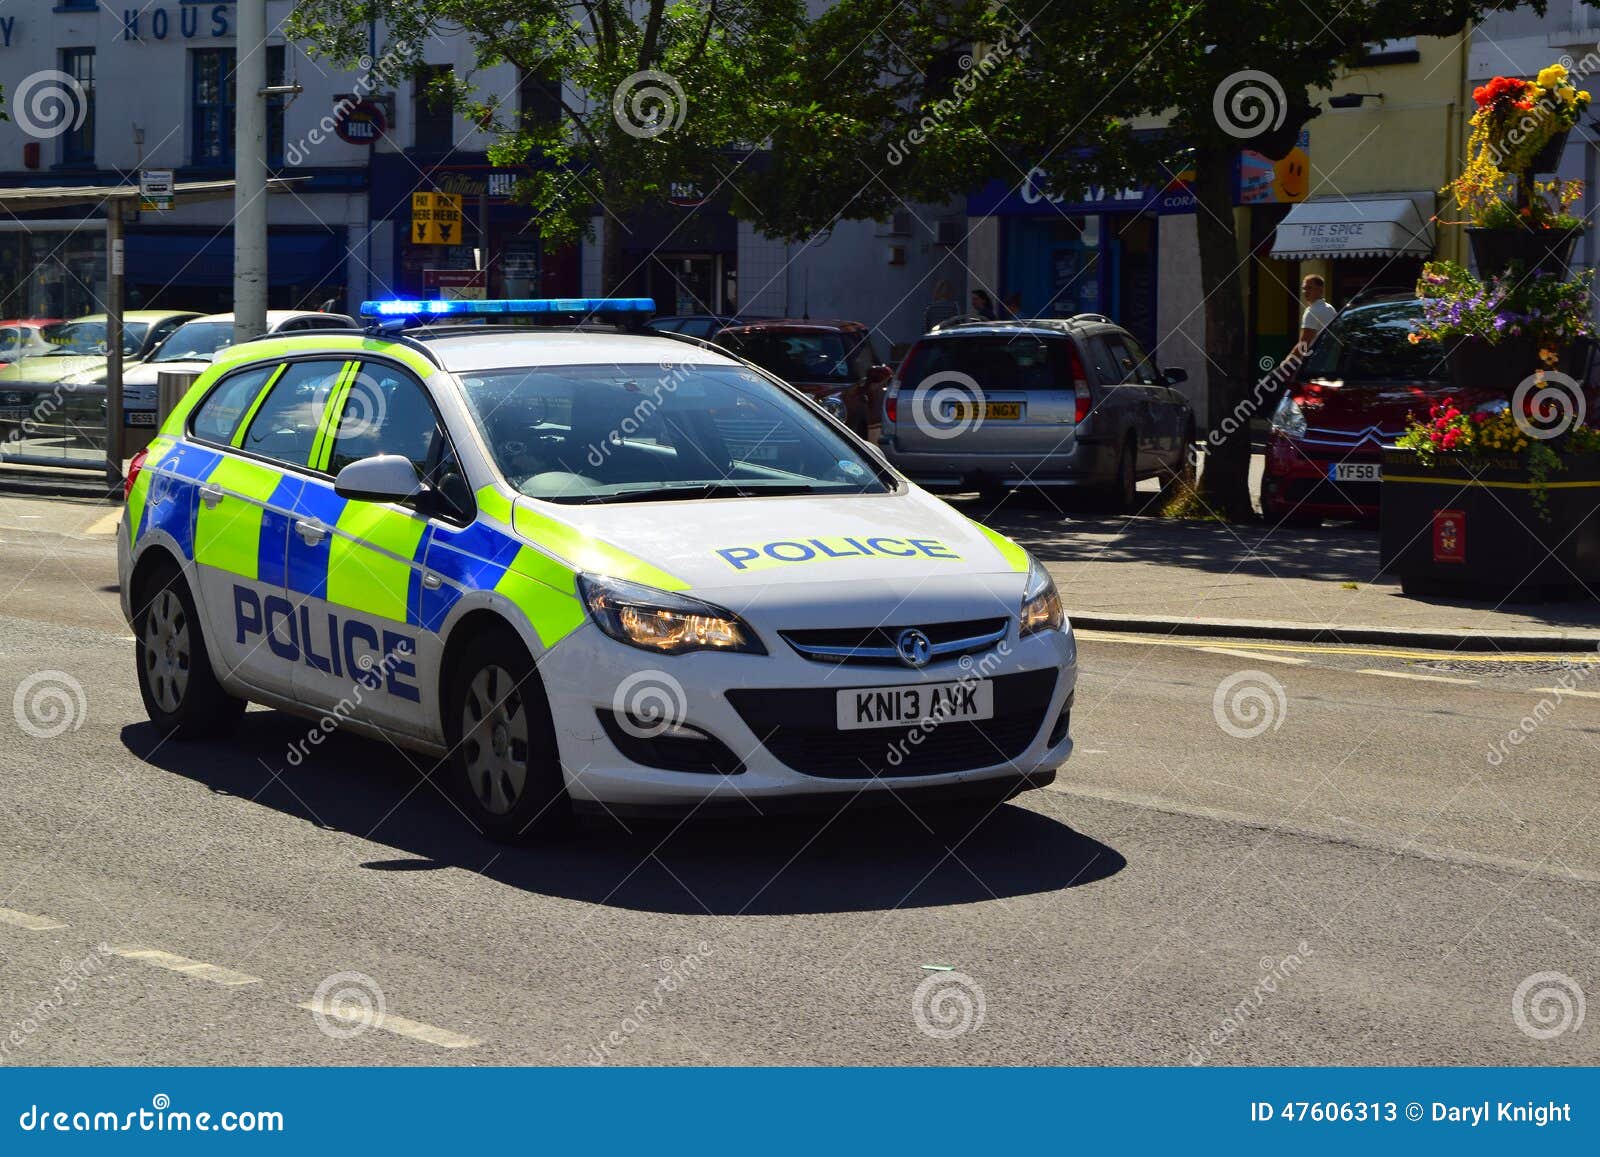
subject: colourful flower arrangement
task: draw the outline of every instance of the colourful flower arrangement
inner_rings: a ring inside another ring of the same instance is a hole
[[[1477,226],[1491,228],[1525,225],[1541,228],[1570,229],[1582,225],[1568,210],[1583,192],[1581,182],[1535,183],[1528,171],[1536,155],[1555,136],[1573,128],[1590,102],[1590,93],[1573,85],[1567,68],[1557,62],[1541,70],[1533,81],[1499,75],[1473,91],[1476,110],[1470,121],[1472,129],[1462,174],[1443,189]]]
[[[1423,302],[1423,317],[1407,338],[1414,344],[1424,340],[1444,342],[1451,339],[1478,338],[1493,345],[1510,338],[1529,339],[1539,346],[1539,360],[1549,368],[1560,363],[1560,346],[1593,333],[1590,317],[1590,288],[1595,272],[1589,268],[1566,280],[1547,273],[1524,274],[1515,270],[1483,280],[1453,261],[1437,261],[1426,264],[1416,289]]]

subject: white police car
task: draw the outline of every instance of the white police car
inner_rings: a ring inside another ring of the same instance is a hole
[[[277,336],[224,349],[131,467],[119,562],[124,610],[136,633],[141,696],[159,729],[182,737],[227,731],[249,700],[322,719],[360,731],[437,757],[469,816],[495,838],[517,837],[585,808],[624,813],[831,806],[855,796],[999,800],[1047,781],[1072,748],[1068,730],[1076,672],[1075,644],[1050,577],[1025,551],[903,480],[876,452],[794,390],[707,343],[627,331],[653,308],[649,299],[368,303],[368,331]]]

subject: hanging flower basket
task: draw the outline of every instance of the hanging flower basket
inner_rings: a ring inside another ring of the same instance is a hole
[[[1563,128],[1551,134],[1545,142],[1530,158],[1525,171],[1529,173],[1553,173],[1557,171],[1570,134],[1570,128]]]
[[[1506,272],[1515,261],[1525,271],[1541,272],[1564,278],[1569,275],[1571,254],[1583,230],[1579,227],[1565,229],[1528,227],[1515,225],[1507,227],[1470,227],[1466,230],[1480,275],[1487,278]]]

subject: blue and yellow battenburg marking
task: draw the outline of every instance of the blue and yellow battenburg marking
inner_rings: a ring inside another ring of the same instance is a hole
[[[880,536],[838,536],[834,537],[782,540],[753,545],[741,545],[719,548],[713,551],[737,571],[760,570],[785,565],[853,558],[867,558],[959,560],[962,556],[939,539]]]

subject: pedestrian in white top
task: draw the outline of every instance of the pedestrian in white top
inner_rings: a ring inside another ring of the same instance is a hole
[[[1302,281],[1302,298],[1307,304],[1302,319],[1299,340],[1301,351],[1308,349],[1315,338],[1336,316],[1337,311],[1325,298],[1325,281],[1319,274],[1309,274]]]

